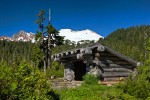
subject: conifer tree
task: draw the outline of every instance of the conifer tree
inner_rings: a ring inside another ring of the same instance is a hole
[[[56,46],[61,45],[63,44],[63,40],[64,38],[60,36],[59,36],[58,32],[59,33],[51,24],[49,19],[49,21],[47,26],[44,26],[45,16],[45,11],[43,10],[41,10],[38,15],[38,17],[37,24],[39,25],[39,29],[42,31],[38,32],[37,33],[36,38],[40,44],[41,49],[44,55],[43,59],[44,61],[44,72],[46,72],[46,68],[50,68],[51,56],[52,48],[54,48]]]
[[[44,72],[46,72],[46,58],[45,54],[46,52],[44,46],[45,42],[44,44],[45,40],[44,42],[44,25],[45,15],[45,11],[44,10],[40,10],[40,11],[37,17],[39,18],[36,20],[37,25],[38,24],[40,31],[37,32],[36,39],[40,42],[38,42],[42,51],[44,54],[43,60],[44,62],[43,61],[44,65]]]
[[[47,33],[48,37],[47,42],[48,40],[47,49],[47,67],[50,68],[51,56],[52,48],[54,48],[56,46],[62,45],[63,43],[63,39],[64,39],[61,35],[60,37],[58,33],[60,33],[49,23],[47,27],[46,26],[47,30]]]

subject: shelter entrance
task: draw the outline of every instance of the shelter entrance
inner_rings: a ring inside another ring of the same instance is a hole
[[[74,68],[75,76],[75,80],[77,80],[82,81],[83,77],[86,73],[86,64],[83,63],[83,61],[78,61],[74,62]]]

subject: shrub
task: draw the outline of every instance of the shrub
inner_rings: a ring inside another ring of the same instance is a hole
[[[98,84],[99,79],[97,79],[99,78],[92,74],[85,74],[83,77],[84,84],[89,85],[94,85]]]
[[[60,62],[54,61],[53,60],[51,67],[52,68],[47,69],[46,75],[49,79],[51,76],[55,76],[61,78],[64,76],[64,66],[59,63]]]
[[[143,100],[147,99],[150,95],[150,87],[149,89],[150,85],[150,81],[149,79],[150,75],[149,77],[150,68],[148,66],[144,66],[138,69],[138,73],[136,77],[133,78],[132,76],[128,78],[128,80],[124,83],[119,85],[118,88],[122,89],[124,93],[129,93],[127,94],[137,97],[135,98],[139,98]]]
[[[96,84],[98,85],[83,85],[79,87],[71,89],[63,90],[60,92],[59,91],[60,97],[60,99],[63,100],[138,100],[135,97],[131,96],[128,94],[123,93],[123,91],[119,89],[118,89],[115,87],[111,87],[100,85]]]
[[[118,89],[114,87],[112,88],[110,88],[102,92],[104,93],[100,94],[102,95],[102,100],[138,100],[136,98],[128,94],[123,93],[122,90]]]
[[[81,88],[70,89],[64,93],[62,97],[60,98],[63,100],[67,100],[65,99],[70,100],[80,100],[78,99],[82,100],[84,98],[89,98],[93,95],[92,91],[89,90],[85,88],[79,87]]]
[[[18,66],[13,67],[9,66],[9,67],[5,64],[0,64],[0,74],[1,72],[0,79],[0,98],[4,100],[12,100],[16,99],[27,100],[31,100],[35,99],[39,100],[39,99],[43,100],[47,100],[51,98],[52,98],[52,96],[47,94],[51,91],[51,89],[50,84],[45,77],[45,74],[41,72],[37,69],[35,69],[29,65],[24,62]]]

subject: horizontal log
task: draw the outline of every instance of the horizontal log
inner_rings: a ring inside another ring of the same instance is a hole
[[[114,61],[114,63],[119,64],[129,64],[132,65],[130,63],[123,61]]]
[[[132,73],[128,72],[105,72],[101,75],[105,78],[106,77],[127,77]]]
[[[120,82],[118,81],[101,81],[103,82],[98,82],[98,84],[106,85],[110,85],[110,86],[114,84],[118,84]]]
[[[129,64],[120,64],[120,65],[113,63],[112,64],[106,63],[102,63],[102,61],[100,66],[103,68],[107,67],[110,68],[119,68],[117,67],[122,68],[131,68],[131,69],[135,67]]]
[[[89,64],[92,59],[93,61],[93,56],[90,54],[84,54],[83,57],[84,59],[88,60]]]
[[[119,58],[110,56],[104,57],[102,55],[101,60],[105,60],[118,61],[124,61],[124,60]]]
[[[109,56],[112,57],[117,57],[115,55],[108,53],[104,51],[105,52],[100,52],[102,56],[106,57],[105,56],[107,57]]]
[[[131,65],[137,66],[137,62],[130,58],[122,54],[111,49],[107,47],[106,48],[106,52],[107,50],[110,54],[111,53],[115,55],[119,58],[129,62],[133,64]]]
[[[100,66],[101,65],[101,61],[92,60],[90,63],[95,63],[95,64]]]
[[[101,63],[108,64],[115,64],[113,63],[118,64],[122,64],[131,65],[131,64],[127,62],[123,62],[122,60],[122,62],[120,61],[116,62],[118,61],[114,62],[110,60],[103,60],[105,59],[101,60],[103,62]]]
[[[121,81],[127,79],[129,77],[106,77],[106,79],[105,77],[103,81]]]
[[[131,69],[125,68],[103,68],[104,72],[133,72]]]
[[[76,57],[76,54],[69,54],[71,55],[66,55],[61,57],[60,59],[64,59],[69,58],[67,59],[74,58]]]

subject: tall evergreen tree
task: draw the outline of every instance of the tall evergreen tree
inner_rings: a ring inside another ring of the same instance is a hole
[[[43,59],[44,61],[44,72],[46,72],[46,68],[50,68],[51,62],[50,64],[51,60],[51,56],[52,48],[55,48],[53,47],[61,45],[63,44],[63,40],[64,38],[60,36],[59,36],[58,32],[59,33],[51,24],[49,19],[49,21],[47,26],[44,26],[45,15],[45,11],[43,10],[41,10],[38,15],[37,25],[38,23],[39,27],[39,30],[40,28],[41,32],[38,32],[37,36],[40,36],[36,38],[38,39],[36,40],[39,40],[40,46],[44,55]]]
[[[51,60],[51,56],[52,48],[56,47],[54,46],[59,46],[63,44],[63,39],[65,39],[61,36],[59,36],[59,32],[49,23],[47,27],[46,26],[47,30],[47,33],[48,37],[47,42],[48,40],[47,51],[47,62],[48,60],[47,65],[48,69],[49,68],[51,64],[50,65]]]
[[[37,32],[36,39],[40,42],[38,42],[42,51],[44,54],[43,60],[44,62],[44,72],[46,72],[46,54],[45,56],[46,51],[44,45],[45,44],[44,41],[45,43],[44,36],[44,27],[45,29],[44,25],[45,15],[45,11],[44,10],[40,10],[40,11],[37,17],[38,17],[37,21],[35,22],[38,24],[40,31]]]

